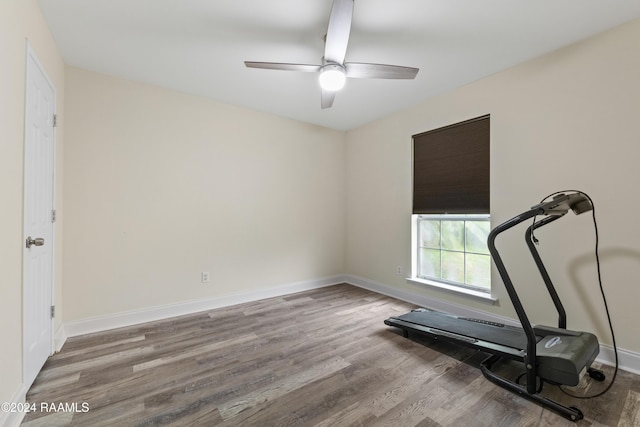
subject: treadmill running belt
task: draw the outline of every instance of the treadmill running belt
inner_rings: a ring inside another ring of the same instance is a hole
[[[413,311],[395,318],[408,322],[447,332],[461,335],[517,349],[525,349],[527,341],[525,333],[521,328],[473,319],[469,319],[435,311],[425,309],[424,311]]]

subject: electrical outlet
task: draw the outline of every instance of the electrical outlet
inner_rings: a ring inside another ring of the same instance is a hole
[[[202,272],[201,275],[201,283],[208,283],[210,279],[209,272]]]
[[[404,275],[404,268],[401,266],[397,266],[396,269],[396,274],[399,275]]]

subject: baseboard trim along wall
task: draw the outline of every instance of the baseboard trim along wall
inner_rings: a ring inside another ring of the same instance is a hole
[[[240,304],[338,284],[346,283],[414,304],[421,307],[425,307],[462,316],[477,318],[510,325],[519,326],[517,320],[443,300],[406,291],[368,279],[352,275],[335,275],[283,285],[267,289],[213,298],[190,301],[169,305],[103,316],[66,323],[55,332],[56,351],[61,348],[66,338],[128,326]],[[619,368],[640,375],[640,353],[618,348]],[[616,362],[612,346],[601,344],[598,362],[613,366]]]
[[[511,318],[501,316],[444,300],[425,296],[405,291],[377,282],[361,277],[350,275],[345,275],[344,282],[378,293],[385,295],[423,307],[467,317],[472,317],[509,325],[520,326],[519,322]]]
[[[235,294],[219,297],[195,300],[162,306],[113,314],[64,323],[64,339],[71,337],[123,327],[184,315],[270,298],[338,284],[344,282],[344,276],[336,275],[292,283],[271,288]],[[62,348],[62,343],[56,342],[56,348],[59,343]]]
[[[60,325],[56,330],[54,336],[54,351],[56,352],[60,351],[67,338],[67,337],[64,324],[60,324]]]
[[[361,277],[350,275],[344,275],[344,282],[378,293],[382,294],[417,305],[418,306],[446,312],[462,316],[487,320],[510,325],[518,326],[521,324],[514,319],[496,315],[491,313],[447,301],[412,293]],[[618,352],[619,368],[632,373],[640,375],[640,354],[629,350],[618,348]],[[615,366],[615,355],[612,347],[604,344],[600,344],[600,352],[596,361],[611,366]]]
[[[24,409],[24,404],[26,401],[26,395],[27,391],[22,385],[14,394],[13,398],[8,402],[3,402],[3,404],[9,404],[9,410],[0,410],[0,426],[9,427],[17,427],[21,424],[26,412],[20,409]]]

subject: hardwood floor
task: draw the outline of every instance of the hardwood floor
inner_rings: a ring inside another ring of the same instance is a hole
[[[203,426],[348,426],[572,426],[571,422],[487,381],[477,367],[486,356],[477,351],[427,339],[404,339],[399,331],[382,324],[387,317],[404,313],[415,307],[406,303],[348,285],[340,285],[156,322],[73,338],[47,362],[26,397],[39,410],[27,414],[22,426]],[[543,393],[563,403],[580,407],[586,418],[576,424],[586,426],[640,426],[640,382],[638,377],[621,370],[614,386],[605,396],[583,402],[566,396],[549,384]],[[588,382],[575,392],[593,393],[605,384]],[[501,368],[515,376],[521,371],[518,365],[506,364]],[[41,405],[48,405],[49,411],[41,411]]]

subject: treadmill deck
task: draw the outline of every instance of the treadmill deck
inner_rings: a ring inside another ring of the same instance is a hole
[[[403,315],[386,319],[384,324],[401,328],[405,331],[414,331],[426,334],[436,338],[447,339],[481,349],[496,354],[500,354],[512,358],[521,358],[526,352],[527,340],[524,330],[518,327],[476,319],[457,316],[446,313],[425,309],[418,309]],[[543,337],[537,337],[538,342]]]

